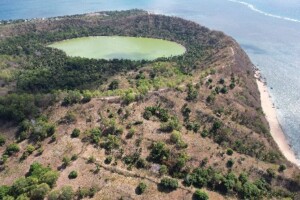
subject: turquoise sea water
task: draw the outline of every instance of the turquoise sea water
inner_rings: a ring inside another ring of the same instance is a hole
[[[0,0],[0,19],[40,18],[84,13],[88,12],[108,10],[122,10],[134,8],[139,8],[162,14],[174,15],[195,21],[210,28],[223,31],[227,34],[232,36],[239,42],[249,55],[254,64],[258,65],[267,80],[271,95],[277,109],[278,117],[289,142],[300,160],[300,0],[109,0],[78,0],[74,1],[70,0],[49,0],[45,1],[37,0]]]

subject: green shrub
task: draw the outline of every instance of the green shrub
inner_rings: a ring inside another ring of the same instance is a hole
[[[272,178],[275,178],[276,174],[274,169],[270,168],[268,168],[267,171],[268,176]]]
[[[10,156],[20,151],[20,147],[15,143],[8,145],[6,149],[5,154],[9,155]]]
[[[3,185],[1,186],[0,187],[0,199],[2,199],[9,194],[10,188],[9,186]]]
[[[72,200],[74,197],[74,191],[72,187],[70,186],[63,186],[61,189],[60,194],[58,199],[61,200]]]
[[[115,90],[119,88],[119,81],[118,80],[114,80],[109,84],[108,89],[109,90]]]
[[[198,200],[208,200],[209,198],[209,197],[206,192],[204,192],[200,190],[196,190],[193,196],[193,199]]]
[[[157,142],[153,144],[152,147],[149,157],[151,161],[158,163],[162,163],[162,161],[167,160],[169,158],[170,154],[170,150],[167,148],[165,143],[163,142]]]
[[[279,167],[278,171],[280,172],[284,172],[282,171],[286,170],[286,168],[287,168],[285,164],[281,164]]]
[[[248,182],[244,183],[244,184],[242,188],[242,192],[241,193],[243,198],[246,199],[251,199],[255,200],[256,199],[260,199],[261,193],[261,192],[257,187],[257,186],[249,182]]]
[[[136,189],[136,193],[140,195],[141,194],[142,194],[146,191],[147,187],[147,185],[143,182],[139,183],[139,184]]]
[[[92,93],[89,91],[84,91],[83,93],[83,97],[81,101],[82,103],[86,103],[91,101],[92,97]]]
[[[86,197],[92,198],[95,194],[97,192],[97,188],[93,187],[89,188],[83,187],[85,188],[79,188],[76,194],[79,199],[88,198]]]
[[[28,145],[26,148],[26,153],[27,151],[30,155],[31,154],[35,151],[35,147],[32,145]]]
[[[167,190],[176,190],[178,187],[178,181],[175,179],[167,178],[163,178],[162,180],[161,178],[160,187],[161,185],[162,189]]]
[[[186,100],[189,101],[193,101],[197,99],[198,95],[198,91],[194,88],[192,84],[188,84],[187,87],[187,95]]]
[[[60,200],[60,191],[58,190],[54,190],[50,192],[48,196],[48,200]]]
[[[222,87],[224,88],[221,88],[220,92],[224,94],[228,93],[228,90],[226,86]]]
[[[141,158],[139,158],[136,163],[136,166],[139,170],[141,168],[145,168],[147,165],[147,163],[145,159]]]
[[[5,139],[1,134],[0,132],[0,146],[3,146],[5,144],[6,140]]]
[[[78,175],[79,174],[75,171],[71,171],[68,176],[69,179],[76,179]]]
[[[164,132],[171,132],[175,130],[179,131],[181,128],[181,127],[180,123],[178,119],[179,118],[173,117],[172,118],[167,121],[169,122],[162,123],[160,126],[160,130]]]
[[[233,150],[230,148],[229,149],[228,148],[226,152],[228,156],[229,154],[231,156],[233,154]]]
[[[161,165],[159,170],[159,174],[162,176],[168,174],[168,167],[165,165]]]
[[[225,82],[225,81],[222,77],[219,81],[219,84],[224,84]]]
[[[181,141],[182,137],[181,139],[181,133],[177,131],[173,131],[170,137],[170,141],[175,144]]]
[[[202,137],[204,138],[208,136],[209,132],[207,130],[203,130],[201,134]]]
[[[59,173],[56,171],[50,171],[46,172],[42,177],[41,175],[40,181],[47,184],[52,188],[53,188],[56,182],[59,177]]]
[[[108,158],[107,156],[104,162],[106,163],[104,164],[110,164],[112,161],[113,157],[112,156],[108,156]]]
[[[127,139],[129,139],[133,137],[135,133],[135,131],[132,127],[128,132],[128,134],[126,136]]]
[[[71,158],[67,157],[69,156],[64,156],[62,162],[63,162],[63,166],[66,167],[70,165],[71,163]]]
[[[226,164],[226,165],[228,168],[232,168],[234,164],[235,163],[233,159],[229,159]]]
[[[78,155],[77,154],[73,154],[71,157],[71,161],[74,161],[78,159]]]
[[[80,130],[76,128],[72,131],[71,137],[74,138],[75,138],[79,137],[80,133]]]
[[[240,180],[242,184],[246,183],[248,180],[248,175],[245,173],[241,173],[239,177],[239,182]]]
[[[44,199],[47,194],[50,190],[50,187],[45,183],[43,183],[39,185],[38,184],[36,188],[31,191],[31,195],[30,195],[32,200],[39,200]]]
[[[80,92],[76,90],[71,90],[73,91],[68,91],[67,95],[63,100],[62,105],[65,106],[69,106],[80,102],[82,98],[82,96]]]
[[[88,161],[86,162],[91,163],[95,163],[96,160],[94,156],[89,156]]]

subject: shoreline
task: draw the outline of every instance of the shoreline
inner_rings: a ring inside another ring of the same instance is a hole
[[[282,129],[277,117],[276,109],[275,108],[272,100],[268,91],[268,89],[266,83],[262,78],[259,70],[255,68],[255,75],[256,81],[260,94],[261,105],[266,118],[269,124],[270,130],[271,135],[280,150],[287,160],[294,164],[299,168],[300,168],[300,160],[297,159],[295,153],[291,148]]]

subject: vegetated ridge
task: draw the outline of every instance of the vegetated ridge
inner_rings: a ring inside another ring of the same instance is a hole
[[[28,21],[16,21],[0,25],[0,121],[0,158],[0,199],[80,199],[84,198],[105,199],[235,199],[299,199],[300,181],[299,170],[282,156],[270,134],[267,122],[261,108],[259,94],[255,80],[253,66],[248,57],[233,39],[218,31],[212,31],[193,22],[174,17],[155,15],[139,10],[116,12],[106,12]],[[67,57],[64,52],[46,46],[53,42],[78,37],[94,36],[111,35],[158,38],[174,41],[186,47],[187,51],[184,55],[170,58],[162,58],[152,61],[108,60],[99,60]]]

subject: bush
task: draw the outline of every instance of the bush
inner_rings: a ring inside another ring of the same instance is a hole
[[[62,163],[63,161],[63,166],[66,167],[70,165],[71,161],[72,160],[68,157],[67,156],[63,157]]]
[[[143,182],[139,183],[139,184],[136,189],[136,193],[139,194],[139,195],[144,193],[147,188],[147,185]]]
[[[246,183],[248,180],[248,175],[245,173],[241,173],[239,177],[239,182],[240,180],[242,184]]]
[[[6,196],[7,196],[10,190],[10,187],[5,185],[1,186],[0,187],[0,199],[2,199]]]
[[[95,163],[96,160],[94,156],[89,156],[88,161],[86,162],[91,163]]]
[[[153,144],[149,157],[151,161],[158,163],[162,163],[163,161],[168,159],[170,154],[170,150],[167,148],[165,143],[163,142],[157,142]]]
[[[74,192],[72,188],[73,187],[68,186],[64,186],[59,190],[55,190],[50,192],[48,196],[48,200],[73,200],[74,198]]]
[[[105,160],[105,162],[104,160],[105,164],[110,164],[112,161],[113,157],[112,156],[108,156]]]
[[[176,117],[172,117],[172,118],[167,121],[169,122],[162,123],[160,127],[160,130],[164,132],[171,132],[175,130],[179,131],[181,128],[180,122],[179,121]]]
[[[79,199],[88,198],[86,197],[92,198],[95,194],[97,191],[98,190],[94,187],[90,187],[92,188],[79,188],[77,192],[77,195]]]
[[[259,197],[261,196],[261,192],[257,187],[257,186],[249,182],[246,182],[243,186],[242,190],[241,194],[242,192],[242,197],[245,199],[260,199]]]
[[[202,137],[204,138],[208,136],[209,132],[207,130],[203,130],[201,134]]]
[[[135,131],[132,127],[128,132],[128,134],[126,136],[127,139],[130,139],[134,136],[135,132]]]
[[[19,146],[15,143],[8,145],[6,149],[5,154],[6,154],[10,156],[20,151],[20,150]]]
[[[71,137],[74,138],[75,138],[79,137],[80,133],[80,130],[76,128],[72,131]]]
[[[176,190],[178,187],[178,181],[175,179],[167,178],[163,178],[162,180],[161,178],[160,187],[161,185],[162,189],[167,190]]]
[[[161,165],[159,170],[159,174],[162,175],[160,176],[168,174],[168,167],[165,165]]]
[[[180,140],[181,142],[181,133],[177,131],[173,131],[170,137],[170,141],[175,144],[179,142]]]
[[[207,193],[204,192],[200,190],[196,190],[193,196],[194,199],[197,200],[208,200],[209,198],[207,194]]]
[[[71,157],[71,161],[74,161],[78,159],[78,155],[77,154],[73,154]]]
[[[68,176],[69,179],[76,179],[78,175],[79,174],[75,171],[71,171]]]
[[[92,93],[89,91],[84,91],[82,100],[81,101],[82,103],[86,103],[91,101],[92,97]]]
[[[82,98],[81,93],[79,91],[75,90],[74,91],[70,91],[68,92],[66,97],[63,100],[62,104],[63,106],[67,106],[75,104],[80,102]]]
[[[119,88],[119,81],[118,80],[114,80],[109,84],[108,89],[109,90],[115,90]]]
[[[229,154],[230,156],[233,155],[233,150],[229,148],[229,150],[228,148],[226,152],[228,156]]]
[[[32,145],[28,145],[26,148],[26,153],[27,151],[30,155],[31,154],[35,151],[35,147]]]
[[[276,174],[274,169],[270,168],[268,168],[267,171],[268,176],[272,178],[275,178]]]
[[[198,95],[198,91],[194,88],[192,84],[188,84],[187,87],[188,91],[187,89],[187,95],[186,100],[189,101],[193,101],[197,99]]]
[[[6,140],[5,139],[1,134],[0,132],[0,146],[3,146],[5,144]]]
[[[45,183],[41,183],[43,184],[38,185],[36,188],[31,191],[31,199],[34,200],[40,200],[45,198],[46,194],[50,191],[50,187]]]
[[[40,179],[41,179],[41,182],[46,183],[52,188],[53,188],[56,182],[59,177],[59,173],[56,171],[50,171],[46,172]]]
[[[287,165],[281,164],[279,167],[278,171],[280,172],[284,172],[282,171],[286,170],[287,167],[285,166]]]
[[[229,159],[226,164],[226,165],[228,168],[232,168],[232,167],[234,164],[234,160],[233,159]]]

